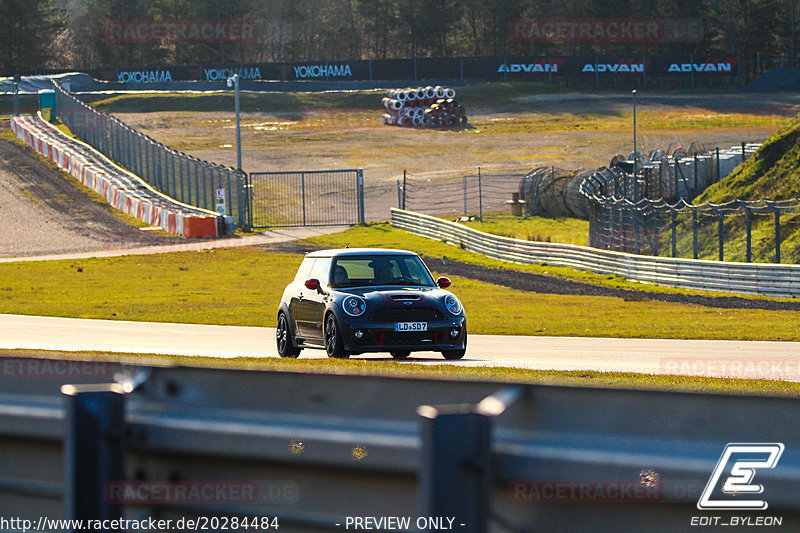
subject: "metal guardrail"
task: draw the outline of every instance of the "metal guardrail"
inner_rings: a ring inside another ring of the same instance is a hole
[[[603,274],[613,274],[632,280],[685,288],[784,297],[800,297],[800,265],[751,264],[637,255],[575,245],[526,241],[484,233],[462,225],[419,213],[391,208],[392,226],[436,240],[444,240],[466,250],[482,254],[495,259],[528,264],[545,263],[549,265],[568,267]]]
[[[28,520],[113,518],[179,520],[277,519],[281,531],[354,530],[354,519],[410,519],[382,530],[523,531],[687,531],[692,517],[709,515],[695,506],[727,442],[781,442],[786,451],[775,469],[758,469],[757,482],[763,485],[770,516],[780,517],[784,527],[800,528],[800,402],[792,399],[558,387],[537,385],[167,367],[6,358],[0,368],[0,516]]]

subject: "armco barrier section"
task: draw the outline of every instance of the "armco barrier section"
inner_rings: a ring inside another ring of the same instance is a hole
[[[129,365],[110,363],[4,358],[0,370],[0,517],[31,521],[41,531],[71,530],[51,525],[52,519],[172,520],[145,528],[129,526],[126,530],[231,530],[234,516],[242,531],[264,531],[264,519],[275,520],[281,531],[336,531],[371,530],[491,532],[524,531],[689,531],[693,519],[729,513],[697,509],[698,502],[728,443],[778,443],[784,451],[772,468],[756,468],[753,482],[765,488],[762,494],[712,492],[714,501],[763,500],[769,511],[736,510],[736,516],[777,518],[783,526],[772,531],[797,531],[800,526],[800,403],[798,399],[562,387],[499,383]],[[260,527],[241,527],[242,519],[257,520]]]
[[[391,208],[391,219],[393,227],[436,240],[442,240],[461,247],[466,250],[482,254],[495,259],[527,264],[545,263],[549,265],[566,267],[603,274],[613,274],[631,280],[692,289],[755,294],[779,297],[800,297],[800,265],[756,264],[712,261],[636,255],[575,245],[526,241],[484,233],[462,225],[419,213]]]
[[[39,117],[20,116],[11,118],[11,128],[15,135],[40,154],[56,162],[59,167],[105,198],[112,206],[146,223],[163,228],[167,232],[189,237],[218,237],[224,233],[224,219],[216,213],[182,204],[158,192],[134,175],[119,167],[89,146],[75,139],[71,139]]]

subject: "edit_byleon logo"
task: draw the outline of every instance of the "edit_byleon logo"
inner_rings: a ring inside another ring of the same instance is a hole
[[[728,443],[725,448],[697,504],[699,510],[764,510],[768,508],[768,501],[756,498],[746,498],[748,496],[764,493],[763,485],[753,482],[758,470],[775,468],[784,450],[784,443]]]

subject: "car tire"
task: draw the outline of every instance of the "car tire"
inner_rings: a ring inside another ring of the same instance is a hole
[[[289,327],[289,322],[285,314],[283,312],[279,313],[276,331],[276,341],[278,354],[282,358],[297,358],[302,350],[294,346],[292,340],[292,336]]]
[[[400,359],[405,359],[410,356],[411,351],[409,350],[397,350],[393,351],[390,351],[391,356],[395,359],[402,360]]]
[[[466,352],[466,349],[462,349],[458,350],[448,350],[442,351],[442,355],[443,355],[445,359],[451,360],[462,359]]]
[[[333,313],[329,313],[325,319],[324,328],[324,339],[326,354],[331,358],[348,358],[350,355],[345,352],[343,342],[341,336],[341,331],[338,325],[337,319]]]
[[[442,353],[445,359],[454,360],[463,358],[466,352],[467,342],[466,332],[465,331],[464,344],[464,348],[455,350],[443,350]]]

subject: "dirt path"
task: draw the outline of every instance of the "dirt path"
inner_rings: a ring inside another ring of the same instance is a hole
[[[0,234],[0,257],[6,257],[60,253],[116,248],[126,248],[186,241],[178,237],[155,235],[140,230],[123,222],[114,215],[111,207],[103,201],[95,201],[77,181],[65,175],[36,156],[27,148],[5,139],[0,139]]]

